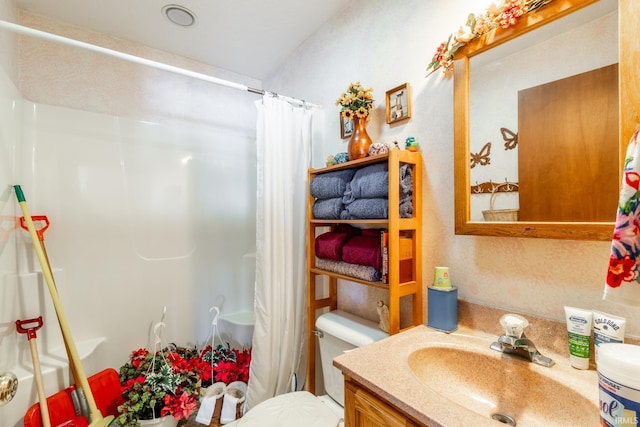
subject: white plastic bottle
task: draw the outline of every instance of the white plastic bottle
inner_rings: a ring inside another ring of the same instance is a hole
[[[564,306],[567,326],[570,357],[570,363],[574,368],[581,369],[589,369],[590,351],[590,344],[591,340],[593,312],[592,311],[568,306]]]
[[[604,343],[599,346],[597,366],[599,381],[600,418],[602,426],[618,427],[623,426],[640,426],[640,346],[620,343]]]

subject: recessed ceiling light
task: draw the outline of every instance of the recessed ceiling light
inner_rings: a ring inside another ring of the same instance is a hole
[[[196,24],[196,17],[194,13],[188,9],[183,6],[178,5],[174,4],[170,4],[163,7],[162,11],[165,16],[173,23],[180,26],[184,27],[188,27],[192,26]]]

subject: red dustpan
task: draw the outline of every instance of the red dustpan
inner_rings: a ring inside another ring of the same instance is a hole
[[[118,372],[114,369],[108,368],[88,378],[88,382],[98,408],[104,417],[111,415],[116,416],[118,415],[117,407],[122,403],[122,397]],[[50,396],[46,399],[50,417],[51,425],[55,427],[83,427],[88,425],[87,420],[83,417],[77,417],[75,411],[71,395],[75,387],[71,386]],[[29,408],[24,417],[24,427],[41,427],[40,406],[37,402]]]

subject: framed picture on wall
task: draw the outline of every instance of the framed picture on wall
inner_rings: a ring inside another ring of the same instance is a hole
[[[353,133],[353,120],[350,119],[348,120],[343,117],[341,113],[340,114],[340,134],[342,139],[345,139],[351,137]]]
[[[386,123],[391,124],[411,118],[411,111],[410,88],[408,82],[386,92]]]

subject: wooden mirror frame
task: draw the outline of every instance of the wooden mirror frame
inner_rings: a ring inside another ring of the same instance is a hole
[[[470,109],[470,58],[517,37],[592,4],[599,0],[555,0],[536,11],[524,16],[513,26],[506,29],[499,28],[483,36],[471,41],[456,52],[454,67],[454,189],[455,211],[455,234],[464,235],[523,237],[576,240],[611,240],[615,222],[495,222],[471,221],[470,180],[470,138],[469,131]],[[624,159],[626,145],[635,128],[629,132],[629,126],[624,126],[630,117],[629,111],[625,112],[624,99],[628,82],[624,81],[626,76],[633,80],[632,88],[637,86],[631,65],[634,59],[619,55],[620,115],[620,166]],[[623,28],[627,28],[622,21],[628,12],[627,19],[633,19],[640,10],[640,5],[632,5],[633,0],[620,0],[618,4],[620,51],[624,49]],[[631,116],[638,120],[634,110]],[[638,30],[628,28],[637,35]],[[631,44],[627,42],[627,48],[631,50]],[[635,94],[637,103],[639,95]]]

